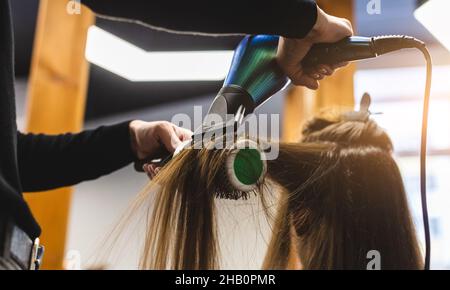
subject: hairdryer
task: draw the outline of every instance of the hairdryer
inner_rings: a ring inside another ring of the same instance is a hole
[[[208,124],[210,114],[219,114],[223,119],[225,123],[217,125],[214,129],[219,129],[231,123],[238,125],[246,115],[251,113],[274,94],[284,88],[290,81],[277,64],[276,57],[279,37],[264,35],[245,36],[238,46],[235,52],[230,69],[223,86],[214,100],[205,119],[204,125],[194,133],[199,134],[211,128]],[[425,43],[412,37],[404,36],[395,36],[365,37],[354,36],[346,38],[336,43],[317,44],[313,46],[301,63],[306,68],[310,68],[320,64],[334,65],[339,63],[372,58],[394,51],[406,48],[425,48]]]

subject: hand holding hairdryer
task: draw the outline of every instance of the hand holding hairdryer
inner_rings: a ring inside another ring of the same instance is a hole
[[[316,23],[308,35],[301,39],[280,37],[277,56],[277,61],[284,72],[291,80],[294,85],[305,86],[311,89],[317,89],[319,85],[318,81],[333,74],[335,69],[345,65],[345,63],[338,63],[330,65],[326,63],[321,63],[305,69],[300,65],[301,62],[313,45],[317,43],[334,43],[353,35],[352,25],[347,19],[335,17],[327,14],[318,7],[317,18]]]

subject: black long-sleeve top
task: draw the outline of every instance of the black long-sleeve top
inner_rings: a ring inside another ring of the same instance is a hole
[[[269,34],[295,38],[303,38],[311,29],[316,22],[317,12],[317,7],[314,0],[150,0],[83,0],[82,3],[88,6],[97,14],[135,20],[153,27],[166,29],[181,32],[194,32],[212,34]]]
[[[93,179],[112,172],[132,162],[134,157],[130,145],[129,122],[108,126],[75,134],[66,134],[57,136],[24,134],[17,132],[14,99],[14,74],[13,53],[14,49],[10,5],[9,0],[0,0],[0,7],[0,216],[10,216],[32,238],[40,236],[40,227],[34,219],[22,195],[22,191],[38,191],[76,184],[82,181]],[[316,22],[317,8],[313,0],[191,0],[82,0],[83,4],[88,6],[95,12],[102,15],[135,20],[147,25],[176,31],[215,34],[271,34],[289,37],[302,38],[308,33]]]

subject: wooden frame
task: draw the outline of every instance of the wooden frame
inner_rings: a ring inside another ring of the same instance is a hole
[[[82,127],[84,118],[85,104],[88,81],[89,66],[84,56],[88,28],[94,24],[95,17],[89,10],[82,8],[79,14],[69,14],[68,1],[41,0],[39,10],[29,83],[29,90],[27,102],[27,132],[54,134],[79,131]],[[72,190],[68,187],[43,193],[26,194],[26,199],[43,230],[41,241],[46,248],[43,269],[61,269],[63,264],[70,203]]]

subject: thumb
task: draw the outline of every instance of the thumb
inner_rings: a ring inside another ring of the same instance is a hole
[[[351,36],[353,35],[353,31],[351,22],[345,18],[341,18],[333,16],[329,16],[329,20],[328,18],[329,23],[325,32],[322,36],[321,38],[321,42],[330,42],[328,43],[335,42],[341,40],[346,37]]]
[[[191,140],[193,135],[193,133],[192,131],[181,127],[175,126],[173,126],[174,130],[180,141],[184,141]]]
[[[182,143],[180,139],[176,133],[174,126],[172,124],[168,124],[164,126],[163,125],[159,135],[159,137],[160,141],[169,152],[173,153],[176,149]]]

